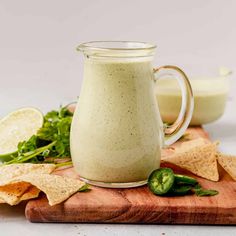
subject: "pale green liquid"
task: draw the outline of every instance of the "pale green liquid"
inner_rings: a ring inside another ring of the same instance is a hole
[[[211,81],[212,80],[190,80],[193,89],[194,99],[194,109],[190,125],[200,125],[212,122],[216,120],[222,116],[224,112],[228,92],[225,81],[220,79]],[[182,101],[181,97],[181,93],[178,89],[178,85],[176,81],[166,79],[159,81],[156,85],[156,95],[161,115],[163,122],[172,123],[176,120],[178,115],[180,111]]]
[[[160,152],[162,136],[162,124],[159,114],[152,81],[153,76],[151,63],[149,61],[135,62],[121,62],[101,61],[88,59],[85,61],[84,74],[84,79],[82,89],[77,107],[72,124],[71,141],[71,150],[73,162],[80,176],[89,180],[107,182],[122,183],[142,181],[147,179],[151,171],[159,167],[160,161]]]

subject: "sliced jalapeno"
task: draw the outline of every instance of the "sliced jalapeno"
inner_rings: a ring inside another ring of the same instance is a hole
[[[184,184],[195,185],[199,182],[197,180],[191,177],[183,175],[176,174],[174,175],[175,179],[175,183],[180,184]]]
[[[168,168],[159,168],[161,169],[154,170],[149,177],[148,182],[148,186],[149,188],[154,194],[159,195],[163,195],[167,193],[170,190],[174,183],[175,178],[172,169]]]
[[[189,193],[190,193],[190,192],[192,188],[191,186],[180,185],[174,184],[171,189],[170,192],[172,195],[185,195]]]

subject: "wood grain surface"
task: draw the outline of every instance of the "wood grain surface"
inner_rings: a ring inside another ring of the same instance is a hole
[[[75,194],[63,203],[55,206],[49,206],[47,199],[43,194],[38,199],[29,201],[26,206],[25,213],[28,220],[32,222],[89,222],[112,223],[140,223],[163,224],[236,224],[236,184],[223,169],[219,167],[220,175],[220,182],[215,182],[209,181],[201,178],[197,178],[203,187],[208,188],[215,189],[219,191],[218,195],[211,197],[199,197],[192,195],[177,197],[161,197],[153,195],[146,186],[136,188],[124,189],[110,189],[95,187],[89,192]],[[188,129],[187,132],[191,133],[191,138],[208,137],[203,129],[198,127]],[[74,178],[78,178],[77,174],[71,167],[54,173]],[[178,173],[191,174],[178,168],[171,166]],[[180,141],[174,145],[179,145]]]

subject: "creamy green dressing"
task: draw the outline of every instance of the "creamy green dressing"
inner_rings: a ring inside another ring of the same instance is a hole
[[[193,91],[194,97],[194,109],[193,114],[190,125],[200,125],[212,122],[222,116],[224,112],[228,91],[227,83],[224,78],[212,79],[203,78],[199,79],[194,79],[190,80]],[[155,87],[156,95],[161,115],[163,122],[169,123],[173,123],[176,119],[179,113],[181,105],[181,93],[179,89],[178,91],[178,86],[177,82],[171,79],[165,79],[158,81]]]
[[[105,182],[124,183],[131,182],[146,181],[151,171],[159,167],[160,161],[160,151],[162,140],[162,124],[158,110],[156,98],[154,93],[152,65],[150,61],[123,61],[121,62],[90,59],[86,59],[84,70],[84,79],[77,107],[72,124],[71,141],[71,150],[73,162],[81,177],[90,180]]]

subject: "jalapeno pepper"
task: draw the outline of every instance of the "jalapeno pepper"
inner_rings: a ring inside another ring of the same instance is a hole
[[[180,184],[196,185],[198,182],[197,180],[191,177],[183,175],[176,174],[174,175],[175,179],[175,183]]]
[[[170,190],[174,183],[175,178],[172,169],[168,168],[159,168],[161,169],[154,170],[149,177],[148,182],[148,186],[149,188],[154,194],[159,195],[163,195],[167,193]]]
[[[192,186],[188,186],[182,185],[183,186],[175,184],[174,184],[171,189],[170,192],[172,195],[185,195],[189,193],[190,193],[190,192],[192,188]]]
[[[212,190],[204,189],[199,185],[197,180],[191,177],[183,175],[173,173],[172,169],[168,168],[159,168],[161,169],[154,170],[151,174],[148,179],[148,186],[151,191],[152,192],[157,195],[175,196],[180,195],[185,195],[190,193],[194,193],[198,196],[213,196],[219,193],[218,192],[217,190]]]

